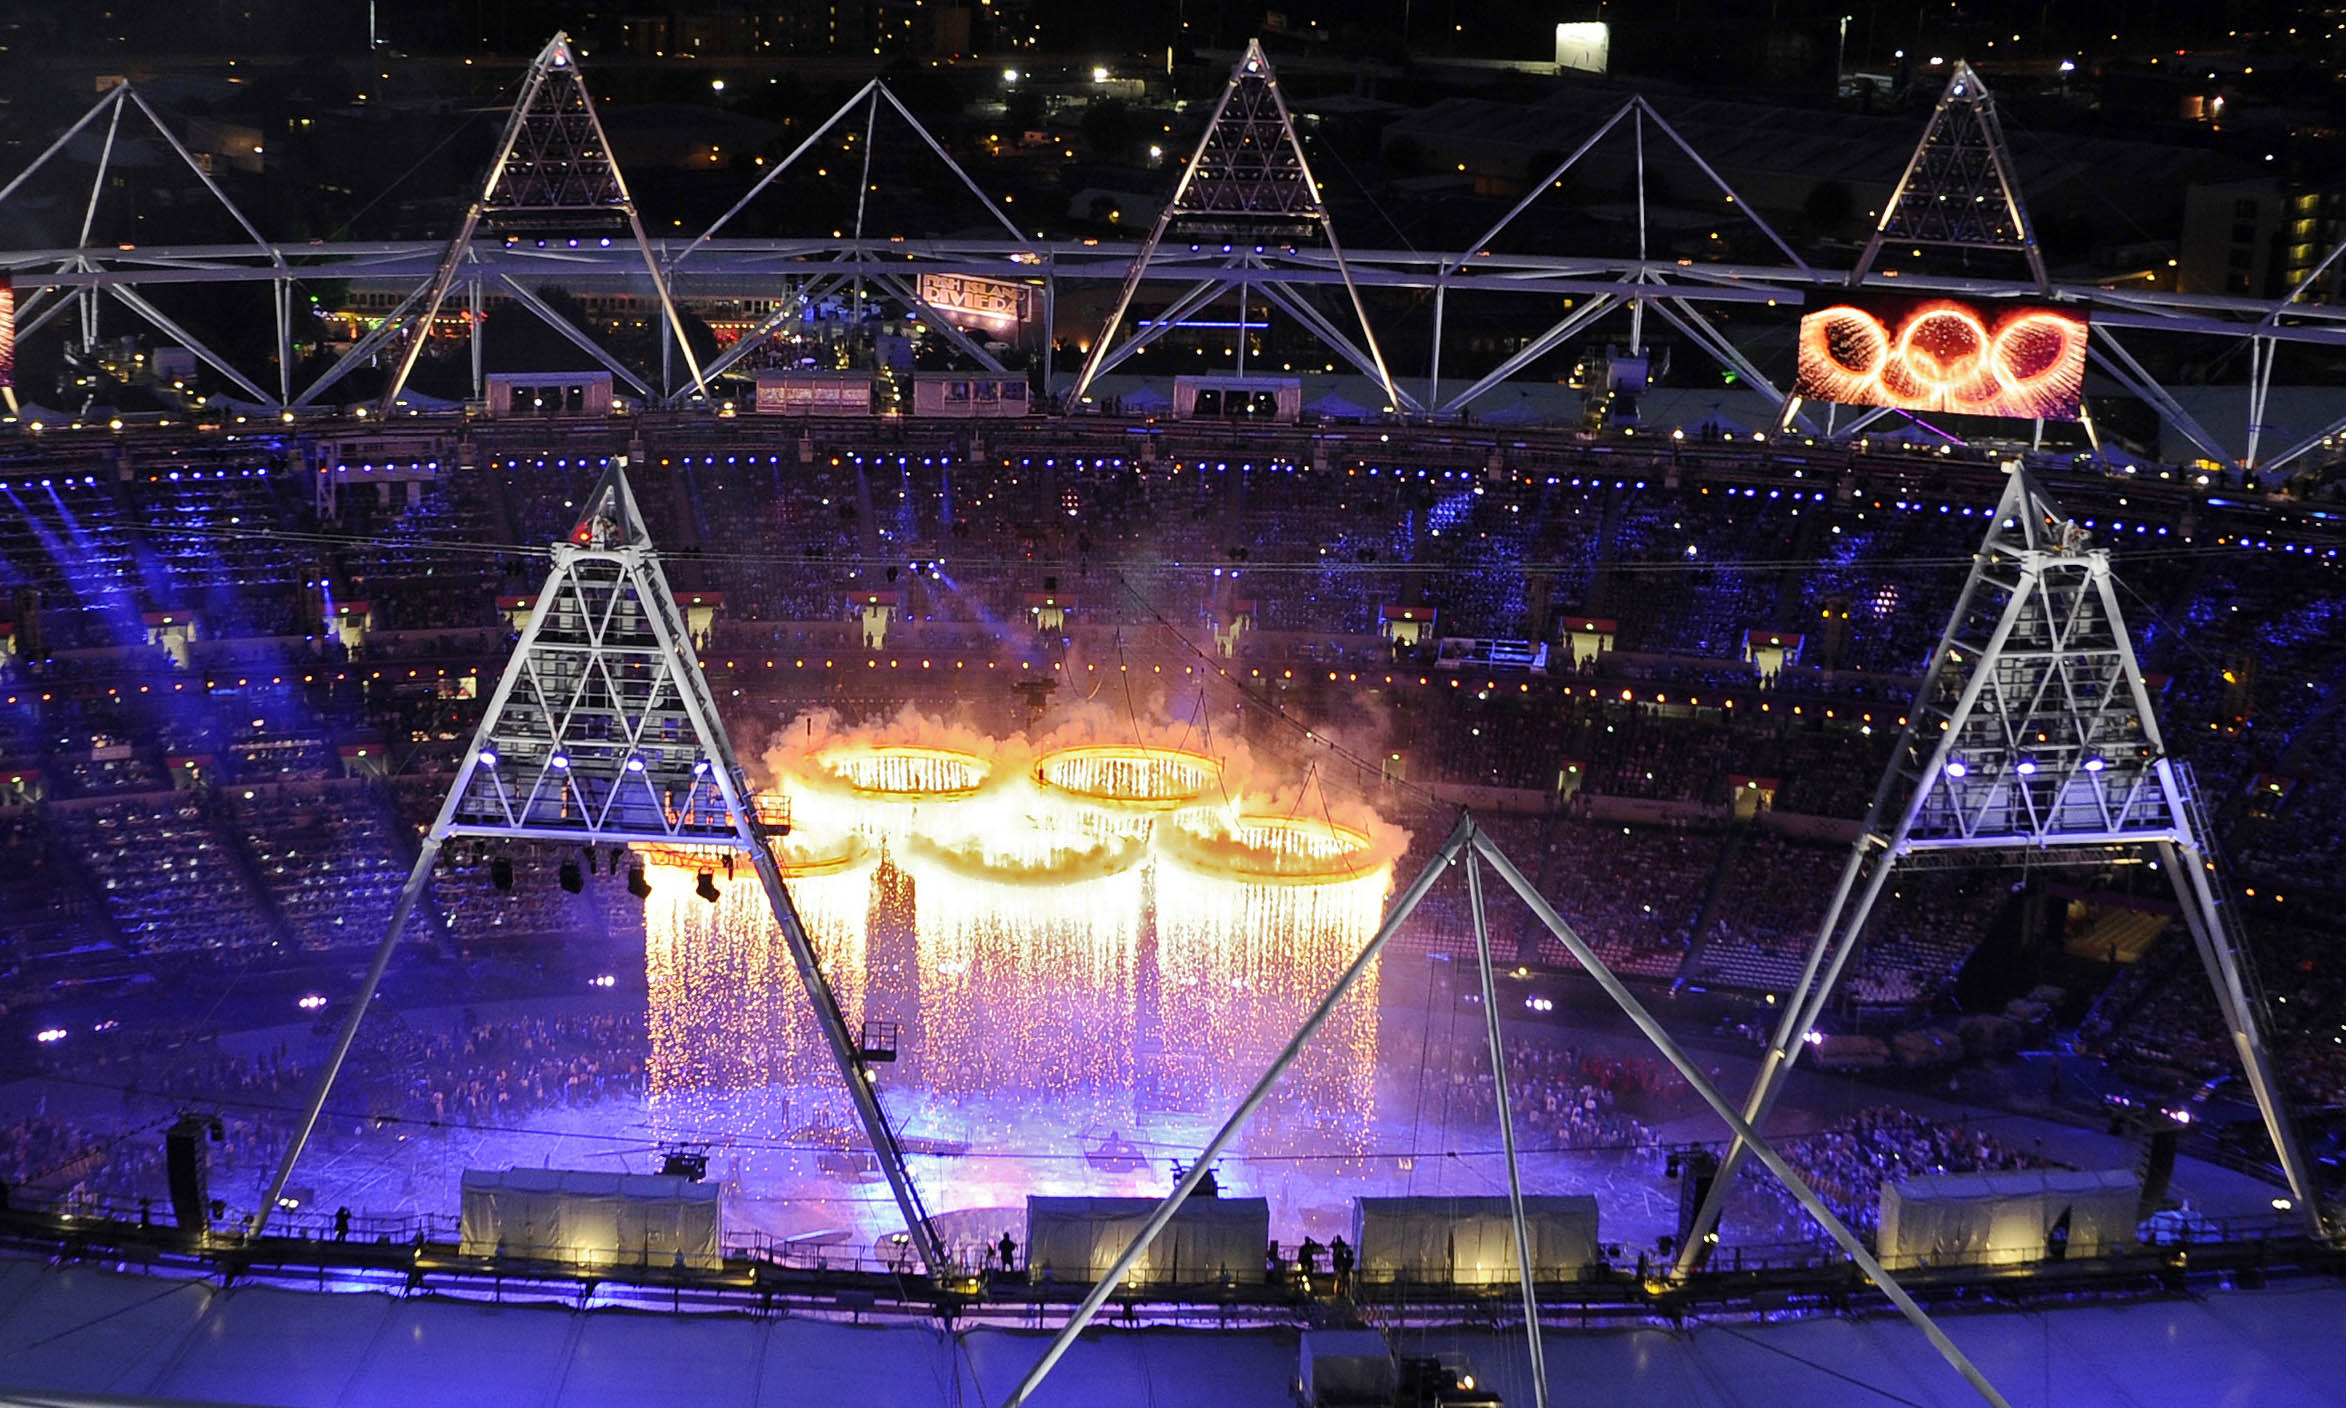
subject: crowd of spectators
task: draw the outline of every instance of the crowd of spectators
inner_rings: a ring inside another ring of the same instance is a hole
[[[2017,1170],[2044,1166],[2044,1160],[1975,1125],[1944,1120],[1896,1106],[1881,1106],[1856,1111],[1806,1136],[1774,1141],[1784,1157],[1841,1220],[1862,1237],[1871,1238],[1880,1223],[1880,1187],[1923,1175]],[[1778,1242],[1806,1241],[1818,1236],[1813,1222],[1773,1174],[1748,1160],[1740,1173],[1739,1197],[1770,1208],[1776,1219],[1776,1235],[1763,1239]]]
[[[1080,601],[1073,622],[1188,635],[1209,650],[1215,612],[1250,599],[1256,622],[1231,664],[1281,679],[1278,706],[1305,720],[1367,709],[1389,725],[1413,783],[1467,783],[1579,800],[1508,835],[1606,962],[1637,979],[1760,995],[1790,982],[1844,851],[1726,823],[1743,781],[1769,780],[1776,812],[1854,819],[1879,777],[1916,671],[1950,608],[1994,481],[1911,471],[1898,457],[1548,445],[1506,451],[1443,444],[1315,461],[1303,442],[1137,453],[1121,431],[1006,429],[981,449],[966,431],[833,432],[822,443],[746,428],[682,433],[635,460],[637,496],[679,590],[725,593],[714,644],[785,651],[838,640],[855,591],[897,589],[928,646],[969,656],[1045,645],[1025,605],[1047,582]],[[0,846],[28,863],[0,881],[0,997],[35,998],[106,963],[370,943],[480,700],[460,679],[496,667],[511,637],[496,597],[533,591],[544,561],[518,548],[565,532],[627,431],[548,451],[543,428],[487,427],[469,457],[414,493],[346,494],[333,544],[297,549],[261,529],[318,527],[309,484],[271,447],[193,449],[10,492],[0,552],[20,649],[1,666],[0,755],[38,774]],[[2239,845],[2236,875],[2257,887],[2324,890],[2346,843],[2346,788],[2322,770],[2346,732],[2329,696],[2346,671],[2341,599],[2329,572],[2274,553],[2133,554],[2121,537],[2119,571],[2170,738]],[[1921,876],[1888,899],[1850,982],[1860,1001],[1935,1004],[2001,902],[1997,886]],[[500,890],[477,861],[437,877],[423,933],[523,950],[609,916],[545,883]],[[2095,1041],[2194,1069],[2223,1051],[2220,1029],[2188,1001],[2200,977],[2167,946],[2100,1005]],[[2328,1088],[2341,1002],[2319,943],[2278,936],[2266,977],[2314,1088]],[[1431,645],[1397,648],[1377,636],[1379,608],[1404,602],[1440,613],[1440,635],[1541,639],[1556,647],[1546,674],[1439,675]],[[1504,960],[1562,966],[1566,955],[1516,916],[1501,915]],[[1463,905],[1438,899],[1403,944],[1459,950]],[[343,741],[382,739],[397,780],[341,780]],[[1559,621],[1569,614],[1613,622],[1605,654],[1567,661]],[[1745,632],[1799,634],[1799,652],[1770,678],[1743,657]],[[351,651],[323,625],[333,606],[365,601],[380,636]],[[180,608],[205,622],[182,662],[147,617]],[[1653,804],[1668,821],[1600,822],[1593,800]],[[2055,486],[2085,506],[2131,490],[2070,476]],[[2236,803],[2259,776],[2287,784],[2244,814]],[[1367,692],[1380,667],[1413,683]]]
[[[75,1069],[53,1100],[0,1132],[0,1174],[24,1202],[109,1209],[118,1213],[167,1196],[163,1130],[179,1108],[217,1113],[223,1136],[206,1150],[215,1193],[244,1207],[285,1147],[316,1072],[282,1043],[259,1053],[237,1054],[213,1044],[164,1046],[125,1040]],[[329,1145],[366,1139],[381,1128],[398,1138],[420,1129],[512,1129],[547,1109],[581,1107],[642,1094],[646,1059],[645,1021],[641,1013],[587,1012],[492,1021],[470,1014],[449,1029],[422,1029],[389,1012],[366,1024],[338,1083],[317,1137]],[[117,1090],[122,1115],[108,1108]]]

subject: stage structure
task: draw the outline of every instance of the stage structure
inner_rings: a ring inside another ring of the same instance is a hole
[[[675,350],[681,350],[696,390],[705,396],[705,379],[685,335],[674,298],[602,127],[567,35],[558,31],[531,63],[482,184],[440,257],[431,279],[301,397],[309,400],[403,329],[408,333],[395,370],[380,396],[378,413],[391,415],[460,269],[473,256],[473,238],[484,223],[511,243],[610,248],[613,233],[623,229],[648,274]],[[664,385],[658,392],[510,275],[498,274],[505,292],[546,319],[560,333],[651,400],[664,399],[674,388]],[[477,273],[469,279],[476,385],[483,279]]]
[[[1679,267],[1675,261],[1651,261],[1645,139],[1649,125],[1682,153],[1731,205],[1804,275],[1816,272],[1641,95],[1631,97],[1465,250],[1448,257],[1435,284],[1427,400],[1441,414],[1462,414],[1471,403],[1625,303],[1630,315],[1630,357],[1645,356],[1644,315],[1649,306],[1705,353],[1773,401],[1782,399],[1771,380],[1719,331],[1689,297],[1697,288],[1673,282]],[[1626,121],[1633,145],[1638,236],[1638,260],[1619,286],[1582,304],[1445,402],[1440,399],[1442,332],[1447,294],[1452,287],[1473,288],[1480,280],[1457,282],[1475,266],[1493,258],[1492,244],[1516,219],[1562,183],[1563,177]]]
[[[99,118],[106,119],[103,137],[74,247],[40,256],[51,278],[16,276],[16,286],[30,294],[15,307],[14,338],[27,338],[71,308],[80,312],[79,348],[89,352],[99,341],[99,295],[102,290],[140,318],[186,348],[241,391],[262,403],[271,399],[253,380],[156,306],[133,283],[76,279],[59,282],[55,276],[93,275],[104,266],[100,249],[117,254],[130,247],[110,242],[93,247],[92,234],[101,201],[113,172],[125,111],[135,108],[134,126],[150,126],[250,240],[250,246],[227,246],[215,251],[218,258],[253,279],[268,279],[272,286],[279,403],[290,399],[291,273],[285,249],[267,240],[204,166],[126,78],[121,80],[0,191],[0,208]]]
[[[1380,385],[1391,409],[1423,409],[1398,388],[1384,360],[1359,292],[1271,67],[1257,40],[1248,41],[1188,163],[1153,227],[1125,269],[1120,290],[1078,376],[1070,398],[1080,404],[1096,378],[1233,289],[1238,299],[1237,373],[1245,376],[1245,308],[1253,287]],[[1324,240],[1360,328],[1358,344],[1308,301],[1308,290],[1258,276],[1271,269],[1270,251],[1316,229]],[[1138,288],[1174,229],[1199,236],[1182,272],[1214,269],[1122,343],[1116,338]]]
[[[2262,1036],[2266,1004],[2191,768],[2170,759],[2121,612],[2109,555],[2014,461],[2007,486],[1927,673],[1746,1100],[1740,1125],[1764,1124],[1892,876],[1903,868],[2084,863],[2153,859],[2172,886],[2280,1163],[2294,1205],[2317,1237],[2324,1231],[2317,1195]],[[1739,1127],[1679,1255],[1680,1275],[1700,1266],[1751,1136]]]
[[[881,79],[873,79],[814,130],[693,241],[674,255],[666,268],[672,281],[677,267],[714,239],[715,235],[861,107],[863,111],[861,167],[851,238],[837,249],[835,259],[846,270],[809,279],[787,301],[711,363],[703,375],[712,379],[726,372],[809,305],[845,290],[860,314],[869,285],[919,315],[924,322],[988,372],[998,376],[1011,374],[984,344],[968,336],[944,312],[918,294],[918,275],[906,278],[874,258],[864,239],[868,196],[875,190],[871,173],[883,100],[1014,242],[1026,242],[1020,229]],[[1050,283],[1045,283],[1045,357],[1050,348]],[[889,263],[902,270],[904,261],[899,254]]]
[[[1557,911],[1468,812],[1462,812],[1452,831],[1415,879],[1397,897],[1378,928],[1215,1133],[1125,1249],[1085,1296],[1042,1354],[1003,1402],[1003,1408],[1022,1408],[1140,1260],[1348,994],[1375,965],[1382,949],[1449,869],[1463,865],[1476,941],[1476,957],[1507,1163],[1510,1213],[1517,1249],[1524,1328],[1533,1376],[1534,1408],[1546,1408],[1548,1390],[1540,1332],[1540,1315],[1510,1105],[1480,867],[1486,862],[1725,1124],[1768,1168],[1871,1283],[1908,1319],[1984,1400],[1997,1408],[2011,1405],[1786,1160],[1733,1107],[1709,1077]]]
[[[551,548],[553,565],[415,864],[251,1229],[261,1232],[304,1148],[399,940],[445,844],[459,838],[536,842],[612,851],[638,844],[745,859],[766,897],[861,1122],[903,1216],[913,1247],[933,1274],[943,1268],[933,1230],[873,1084],[874,1069],[858,1036],[851,1033],[779,871],[770,842],[777,833],[757,812],[622,468],[614,467],[599,481],[571,538]]]
[[[1864,284],[1885,244],[2021,254],[2040,294],[2052,288],[2033,225],[2021,197],[1992,95],[1965,61],[1958,59],[1914,154],[1882,210],[1876,226],[1847,280],[1853,288]]]
[[[984,201],[1005,239],[921,238],[884,230],[725,240],[720,231],[746,201],[692,240],[650,238],[604,148],[567,42],[558,37],[532,67],[499,159],[465,221],[476,236],[505,222],[514,238],[306,243],[264,239],[207,176],[205,183],[250,239],[228,244],[111,244],[89,234],[62,229],[53,248],[0,251],[0,265],[24,300],[19,338],[39,335],[69,307],[82,310],[85,341],[107,296],[197,353],[258,415],[301,414],[405,331],[412,356],[424,306],[463,290],[474,312],[490,292],[516,299],[655,406],[690,405],[707,379],[672,375],[678,298],[733,297],[748,283],[834,295],[857,283],[920,311],[924,278],[975,279],[1036,288],[1048,323],[1062,293],[1109,281],[1128,299],[1140,276],[1193,280],[1163,316],[1117,346],[1092,345],[1082,384],[1231,290],[1262,298],[1297,319],[1394,396],[1399,415],[1455,416],[1611,311],[1627,307],[1636,345],[1649,311],[1755,389],[1773,384],[1728,329],[1770,324],[1769,309],[1803,306],[1812,294],[1892,287],[1870,255],[1852,270],[1809,265],[1739,198],[1733,202],[1782,255],[1776,264],[1685,262],[1648,248],[1630,257],[1494,249],[1489,241],[1569,167],[1576,153],[1473,248],[1458,251],[1356,250],[1317,242],[1240,244],[1235,226],[1261,236],[1270,223],[1326,233],[1325,211],[1267,65],[1250,73],[1243,58],[1169,209],[1233,226],[1233,233],[1182,251],[1157,233],[1142,244],[1044,239]],[[2342,243],[2286,298],[2266,299],[2045,280],[2033,230],[1978,75],[1958,64],[1873,251],[1936,245],[1987,254],[2003,249],[2029,263],[2028,278],[1900,267],[1893,286],[1904,295],[1979,303],[2027,299],[2075,310],[2090,324],[2090,360],[2211,460],[2267,471],[2318,451],[2346,422],[2295,424],[2277,449],[2264,407],[2283,345],[2346,349],[2346,308],[2304,296],[2346,253]],[[309,280],[371,285],[400,299],[392,315],[306,388],[291,388],[282,350],[275,373],[246,374],[192,330],[158,317],[148,293],[172,283],[267,283],[275,294],[277,348],[292,348],[294,285]],[[1486,293],[1576,306],[1535,338],[1543,352],[1513,355],[1456,391],[1442,392],[1445,329],[1436,329],[1422,404],[1396,386],[1363,313],[1381,289],[1386,303]],[[2246,436],[2218,434],[2187,411],[2131,344],[2146,334],[2207,338],[2248,351]],[[648,279],[669,326],[660,369],[628,369],[533,292],[540,285],[641,292]],[[134,107],[193,165],[161,114],[133,90],[117,86],[0,193],[0,206],[84,132],[103,131]],[[1658,134],[1682,149],[1725,194],[1734,194],[1643,98],[1631,98],[1583,142]],[[873,85],[841,107],[824,134],[861,116],[863,134],[893,133],[893,96]],[[1310,300],[1340,289],[1363,329],[1349,337]],[[993,370],[982,344],[921,313],[978,366]],[[559,236],[529,220],[599,222],[611,235]],[[1826,433],[1845,437],[1863,431],[1869,411],[1854,419],[1827,414]],[[101,147],[95,192],[121,162],[111,141]],[[943,157],[942,145],[913,123],[918,138]],[[954,181],[984,196],[956,164]]]

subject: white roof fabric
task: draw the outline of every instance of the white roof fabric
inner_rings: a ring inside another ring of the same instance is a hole
[[[1044,1348],[1047,1334],[982,1328],[951,1335],[930,1326],[855,1326],[812,1318],[646,1312],[290,1290],[240,1283],[236,1288],[25,1260],[0,1260],[0,1392],[352,1408],[458,1402],[589,1408],[677,1403],[771,1406],[851,1402],[862,1408],[925,1408],[941,1402],[998,1403]],[[2115,1403],[2130,1408],[2307,1408],[2335,1404],[2346,1377],[2346,1286],[2314,1279],[2255,1291],[2221,1291],[2124,1305],[1942,1315],[1939,1322],[2019,1408]],[[1545,1337],[1551,1382],[1603,1385],[1608,1400],[1686,1408],[1874,1408],[1894,1400],[1930,1408],[1976,1408],[1978,1398],[1901,1319],[1818,1318],[1777,1323],[1579,1332],[1553,1325]],[[1298,1344],[1293,1331],[1116,1330],[1112,1325],[1080,1339],[1034,1399],[1039,1408],[1126,1402],[1161,1408],[1277,1408],[1288,1403]],[[1404,1354],[1457,1353],[1512,1404],[1532,1400],[1520,1331],[1397,1331],[1394,1348]]]

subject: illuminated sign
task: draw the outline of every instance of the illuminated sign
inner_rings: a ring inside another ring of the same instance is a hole
[[[1031,290],[1024,284],[972,276],[924,273],[918,277],[917,293],[921,301],[958,322],[976,322],[996,328],[1026,319]]]
[[[1795,393],[1805,398],[1910,411],[2056,420],[2079,419],[2089,322],[2082,310],[2033,303],[1971,302],[1952,298],[1812,293],[1800,322]]]
[[[12,279],[6,275],[0,275],[0,387],[11,387],[15,385],[14,376],[15,333],[16,321]]]

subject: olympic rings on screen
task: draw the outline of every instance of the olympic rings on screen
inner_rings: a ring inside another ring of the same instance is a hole
[[[2083,318],[2058,310],[2035,306],[1998,312],[1944,299],[1914,305],[1890,321],[1870,309],[1844,304],[1813,310],[1802,317],[1798,340],[1798,394],[1816,399],[1910,410],[2043,419],[2074,419],[2083,384],[2087,329]]]

